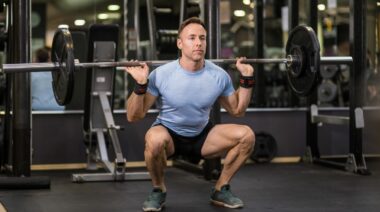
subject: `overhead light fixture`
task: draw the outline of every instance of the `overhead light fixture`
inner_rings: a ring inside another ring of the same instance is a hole
[[[109,15],[105,13],[102,13],[98,14],[97,18],[98,16],[98,20],[99,19],[103,20],[108,19]]]
[[[120,7],[119,5],[111,4],[112,5],[108,5],[107,9],[110,11],[117,11],[121,8]]]
[[[235,10],[234,12],[234,16],[239,17],[244,17],[246,14],[247,13],[243,10]]]
[[[249,14],[248,17],[249,20],[252,21],[254,20],[254,14]]]
[[[60,29],[69,29],[69,25],[65,24],[61,24],[57,27]]]
[[[78,19],[74,21],[75,26],[81,26],[85,25],[86,21],[82,19]]]
[[[326,7],[324,4],[318,4],[318,10],[323,11],[327,8]]]
[[[380,2],[377,2],[377,6],[380,6]]]
[[[251,1],[252,0],[243,0],[243,4],[246,5],[250,5]]]
[[[156,8],[158,7],[154,8],[154,11],[157,13],[164,13],[169,14],[173,12],[171,8]]]

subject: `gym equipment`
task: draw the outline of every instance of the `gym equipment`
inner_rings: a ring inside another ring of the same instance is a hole
[[[339,69],[340,68],[336,65],[325,65],[327,66],[322,66],[320,70],[320,75],[321,73],[322,78],[326,79],[330,79],[334,77],[338,73]]]
[[[270,134],[266,132],[257,132],[256,135],[255,147],[250,157],[252,160],[258,163],[265,163],[269,162],[276,156],[277,152],[277,143],[274,137]]]
[[[24,189],[22,190],[29,189],[49,189],[50,187],[50,179],[49,177],[41,176],[35,177],[37,176],[32,176],[28,177],[0,177],[0,188],[3,189]]]
[[[314,31],[309,27],[301,24],[291,31],[286,47],[287,57],[278,59],[247,59],[242,62],[251,64],[262,63],[282,63],[286,64],[288,72],[288,80],[291,88],[297,95],[306,96],[312,91],[316,84],[320,63],[325,64],[333,64],[337,63],[342,64],[351,64],[353,61],[352,57],[320,57],[319,52],[319,44]],[[72,96],[74,81],[73,74],[75,70],[97,67],[101,68],[129,66],[140,66],[142,62],[146,62],[148,65],[155,66],[164,64],[170,61],[150,61],[133,62],[129,61],[115,62],[101,62],[83,63],[75,62],[73,51],[73,45],[69,29],[60,29],[57,30],[53,39],[52,52],[53,63],[33,63],[11,64],[3,64],[1,72],[8,73],[43,71],[52,71],[53,77],[53,86],[56,99],[59,105],[63,105],[67,104]],[[219,64],[231,64],[236,62],[236,59],[211,59],[210,61]]]
[[[56,100],[59,105],[64,105],[68,103],[71,98],[73,93],[74,81],[74,66],[75,68],[74,60],[74,56],[73,43],[72,38],[70,32],[66,29],[62,29],[55,32],[54,38],[52,43],[51,58],[53,64],[58,64],[59,70],[52,72],[52,80],[53,88]]]
[[[136,180],[141,180],[150,179],[148,172],[126,172],[126,160],[123,156],[121,147],[116,130],[120,130],[120,126],[116,126],[114,122],[110,101],[112,98],[114,77],[114,73],[111,68],[97,68],[95,67],[92,74],[90,109],[89,113],[90,117],[88,121],[90,122],[89,136],[87,149],[88,159],[87,167],[90,169],[96,169],[97,163],[99,160],[101,162],[106,172],[100,173],[72,174],[72,182],[103,181],[113,181]],[[115,59],[116,49],[115,43],[111,41],[94,41],[94,60],[99,61],[109,61]],[[108,137],[114,150],[115,159],[113,164],[109,159],[106,138]],[[95,134],[96,139],[91,138],[94,133]]]
[[[117,130],[120,130],[120,126],[115,125],[113,115],[113,97],[115,72],[112,67],[103,68],[99,67],[95,67],[86,72],[86,85],[84,103],[83,130],[87,156],[87,170],[96,170],[99,162],[105,170],[101,173],[93,173],[72,174],[72,182],[105,181],[144,180],[149,178],[148,172],[126,172],[126,160],[123,155],[122,148],[118,137]],[[117,43],[119,39],[119,29],[117,25],[112,25],[94,24],[89,28],[88,35],[88,61],[113,61],[117,60]],[[112,146],[113,150],[112,155],[109,157],[109,147]],[[109,160],[111,156],[114,157],[114,161]],[[103,34],[106,30],[106,35]]]
[[[324,80],[318,87],[318,97],[319,101],[325,103],[333,101],[337,96],[338,92],[338,88],[337,85],[330,80]]]

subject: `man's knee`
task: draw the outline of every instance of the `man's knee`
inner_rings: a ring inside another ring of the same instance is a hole
[[[165,150],[167,141],[166,142],[165,134],[161,132],[154,130],[149,130],[145,136],[145,153],[149,153],[155,156],[159,155]]]
[[[241,138],[240,143],[243,147],[243,149],[249,150],[250,153],[253,149],[255,142],[255,134],[254,132],[249,126],[243,125],[241,129],[241,134],[242,134]]]

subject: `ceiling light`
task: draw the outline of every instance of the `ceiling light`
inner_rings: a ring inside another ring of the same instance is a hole
[[[98,14],[98,19],[105,20],[103,19],[108,19],[109,15],[105,13],[102,13]]]
[[[110,4],[112,5],[108,5],[108,7],[107,7],[109,11],[117,11],[121,8],[120,7],[119,5]]]
[[[249,20],[252,21],[254,20],[254,14],[249,14],[248,17]]]
[[[251,1],[252,0],[243,0],[243,4],[246,5],[250,5]]]
[[[326,7],[324,4],[318,4],[318,10],[323,11],[327,8]]]
[[[86,21],[82,19],[78,19],[74,21],[74,24],[77,26],[81,26],[85,25]]]
[[[68,29],[69,27],[69,25],[65,24],[61,24],[57,27],[60,29]]]
[[[380,2],[377,2],[377,6],[380,6]]]
[[[235,16],[238,17],[244,17],[246,14],[244,10],[235,10],[234,13]]]

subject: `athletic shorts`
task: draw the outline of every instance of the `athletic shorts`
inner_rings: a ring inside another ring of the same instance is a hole
[[[167,129],[173,141],[175,151],[174,154],[169,157],[170,158],[176,158],[180,157],[191,161],[196,162],[203,158],[201,154],[201,150],[209,132],[214,126],[210,121],[205,127],[202,132],[198,135],[193,137],[188,137],[180,135],[176,133],[162,124],[159,124]]]

